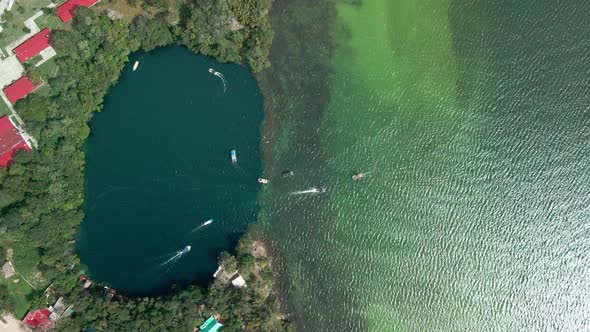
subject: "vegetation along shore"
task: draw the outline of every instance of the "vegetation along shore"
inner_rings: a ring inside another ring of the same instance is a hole
[[[204,322],[214,320],[222,324],[224,331],[254,330],[285,331],[294,328],[281,312],[275,288],[275,276],[272,263],[261,240],[251,231],[239,241],[235,256],[225,252],[220,255],[220,267],[213,282],[205,289],[192,285],[175,285],[170,294],[158,297],[127,298],[79,273],[80,262],[75,252],[75,235],[83,219],[85,153],[82,147],[91,132],[87,124],[95,112],[101,111],[103,100],[110,87],[117,82],[130,53],[139,50],[149,51],[165,45],[180,44],[197,53],[211,56],[222,62],[238,62],[249,66],[254,73],[270,66],[268,55],[274,34],[268,20],[271,0],[232,0],[179,2],[166,0],[104,0],[90,8],[76,7],[72,22],[63,23],[58,20],[56,8],[43,9],[47,17],[43,22],[52,29],[51,44],[57,54],[51,62],[50,70],[40,70],[32,66],[26,66],[28,75],[35,81],[45,82],[42,89],[15,103],[15,109],[24,122],[25,128],[38,142],[38,148],[28,152],[18,153],[9,168],[0,168],[0,253],[0,260],[7,259],[17,274],[0,282],[0,311],[22,318],[29,309],[45,308],[63,301],[72,311],[63,311],[66,318],[57,320],[54,327],[59,330],[78,331],[91,327],[99,331],[192,331]],[[238,276],[248,287],[235,281]]]

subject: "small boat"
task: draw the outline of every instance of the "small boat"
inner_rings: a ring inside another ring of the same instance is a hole
[[[237,161],[236,151],[232,149],[230,152],[232,163],[236,163]]]
[[[258,182],[262,184],[268,184],[269,182],[269,180],[262,178],[258,178]]]
[[[139,61],[135,61],[134,65],[133,66],[133,71],[136,71],[139,65]]]
[[[183,254],[188,253],[191,249],[191,247],[192,246],[188,245],[183,248],[185,249],[182,249],[181,254]]]
[[[219,72],[216,71],[212,68],[210,68],[208,69],[209,73],[210,73],[216,76],[222,80],[223,85],[224,89],[224,93],[225,93],[227,88],[227,84],[225,79],[223,75]]]
[[[354,180],[358,180],[365,176],[365,173],[359,173],[352,176],[353,181]]]
[[[295,173],[291,170],[286,170],[282,172],[282,177],[286,178],[289,177],[293,176],[294,174]]]
[[[206,226],[211,224],[213,221],[213,219],[210,219],[206,221],[202,224],[202,226]]]
[[[313,192],[318,193],[324,193],[326,191],[325,188],[320,188],[314,187],[312,188]]]

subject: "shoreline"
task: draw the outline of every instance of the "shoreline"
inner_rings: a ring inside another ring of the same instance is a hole
[[[129,61],[127,57],[130,52],[141,48],[148,52],[158,47],[176,43],[186,47],[193,52],[209,56],[220,62],[241,62],[202,51],[189,39],[184,39],[180,36],[172,36],[170,31],[166,32],[161,30],[156,34],[145,36],[143,40],[135,40],[130,36],[122,32],[134,25],[114,24],[108,18],[102,17],[95,9],[79,8],[75,16],[88,16],[88,22],[98,25],[97,29],[110,30],[123,39],[129,39],[109,51],[99,49],[100,56],[109,55],[115,51],[120,55],[114,59],[109,59],[109,66],[101,69],[105,71],[105,83],[94,77],[91,68],[83,66],[86,62],[93,63],[93,59],[82,53],[82,58],[73,63],[71,59],[66,59],[62,65],[67,67],[58,74],[68,76],[78,81],[73,91],[81,90],[93,88],[96,90],[79,103],[70,108],[74,110],[81,108],[83,112],[72,120],[75,126],[80,126],[79,133],[81,140],[64,142],[72,145],[72,149],[67,151],[79,152],[76,159],[67,155],[61,157],[68,162],[50,163],[42,158],[44,152],[54,153],[54,147],[47,144],[45,129],[49,123],[56,125],[62,124],[60,118],[54,119],[48,119],[46,114],[42,117],[35,114],[41,109],[30,107],[30,101],[44,102],[45,106],[52,105],[49,98],[55,98],[68,88],[66,80],[53,83],[49,94],[23,100],[17,107],[26,117],[30,125],[39,135],[41,140],[39,149],[41,153],[32,153],[32,158],[41,165],[48,163],[47,167],[57,169],[58,174],[63,173],[62,168],[75,164],[79,166],[71,171],[85,173],[84,165],[85,159],[83,144],[89,135],[88,121],[92,118],[93,113],[101,110],[104,99],[109,90],[120,79],[121,73]],[[37,265],[60,275],[62,282],[51,287],[51,296],[44,299],[40,297],[35,300],[37,306],[41,303],[53,301],[55,296],[62,294],[68,296],[74,303],[81,303],[90,299],[93,295],[74,286],[77,282],[77,275],[72,270],[79,259],[69,246],[65,255],[47,260],[56,266],[51,265],[42,266],[40,257]],[[59,56],[67,55],[68,49],[64,50],[63,46],[69,46],[71,35],[98,42],[90,46],[96,47],[105,41],[92,37],[86,36],[87,30],[79,31],[75,26],[79,21],[75,18],[72,25],[63,30],[56,30],[54,34],[54,41],[61,46],[56,48],[63,54]],[[63,322],[67,326],[101,325],[105,317],[94,316],[98,321],[85,321],[85,317],[81,315],[75,315],[75,319],[69,319]],[[187,292],[195,294],[195,299],[200,299],[196,295],[200,292],[199,288],[189,286],[182,291],[175,292],[171,297],[151,297],[156,301],[176,301],[182,294]],[[78,182],[70,191],[81,193],[71,202],[66,202],[74,208],[83,206],[84,185]],[[253,73],[264,64],[264,59],[249,58],[245,62]],[[71,223],[75,229],[82,223],[83,214],[77,214],[61,226],[66,228]],[[46,253],[52,252],[47,249],[57,249],[50,241],[35,247]],[[147,19],[147,25],[153,24],[155,30],[160,29],[165,25],[155,19]],[[249,52],[264,51],[264,44],[253,46],[255,49],[245,49],[241,57]],[[88,310],[97,310],[102,304],[107,305],[112,297],[105,300],[100,296],[94,300],[100,300],[96,307]],[[69,266],[69,270],[61,271],[57,266]],[[60,200],[67,200],[71,197],[63,195]],[[64,119],[69,120],[72,115],[66,114]],[[110,325],[118,323],[110,321],[113,317],[108,317]],[[268,20],[268,12],[261,20]],[[78,232],[74,231],[72,239],[76,238]],[[27,201],[25,196],[23,206],[27,207]],[[188,316],[183,318],[183,322],[192,317]],[[82,303],[75,306],[85,307]],[[35,199],[34,193],[28,193]],[[263,121],[261,128],[266,127]],[[55,276],[49,278],[53,280]]]
[[[261,196],[262,206],[260,214],[260,225],[270,248],[271,254],[276,261],[277,285],[285,309],[299,329],[306,325],[299,324],[307,319],[305,310],[300,309],[302,294],[299,275],[290,275],[290,269],[301,270],[302,263],[289,257],[287,246],[303,245],[302,234],[288,234],[293,230],[288,224],[308,206],[300,203],[284,205],[277,197],[285,194],[298,184],[302,185],[306,182],[321,183],[323,176],[319,173],[322,168],[312,155],[321,155],[324,148],[320,142],[318,129],[330,99],[330,92],[327,80],[330,73],[329,65],[334,47],[330,32],[334,23],[335,8],[332,3],[326,3],[319,9],[314,1],[294,4],[288,1],[277,0],[273,2],[270,20],[275,33],[275,37],[269,56],[272,66],[257,75],[257,80],[264,97],[265,121],[262,135],[268,139],[268,143],[262,142],[265,178],[278,179],[268,184]],[[308,37],[304,41],[297,32],[303,23],[292,17],[315,17],[323,23],[315,29],[308,31]],[[286,169],[293,169],[298,175],[295,180],[281,181],[281,172]],[[324,197],[318,197],[314,204],[322,204]],[[311,150],[302,150],[302,146],[309,146]],[[305,178],[301,179],[300,174],[307,174]],[[276,213],[270,209],[277,209],[281,212]],[[312,289],[314,285],[306,285]],[[319,227],[312,224],[311,228]],[[315,234],[312,229],[309,234]]]

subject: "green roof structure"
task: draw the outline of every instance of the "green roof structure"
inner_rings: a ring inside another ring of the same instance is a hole
[[[223,325],[221,323],[217,322],[215,318],[211,316],[198,328],[203,332],[215,332],[219,330]]]

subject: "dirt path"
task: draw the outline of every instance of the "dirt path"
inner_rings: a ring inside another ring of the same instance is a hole
[[[4,315],[4,316],[0,318],[0,332],[26,332],[27,330],[20,321],[16,319],[13,315],[9,314],[11,315]]]

